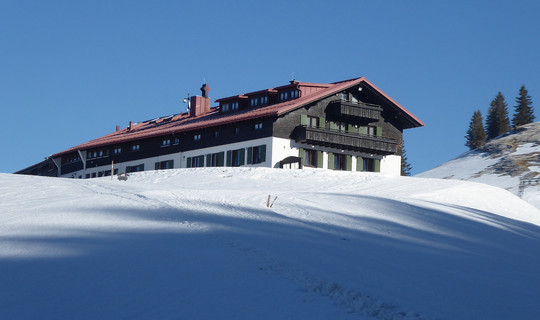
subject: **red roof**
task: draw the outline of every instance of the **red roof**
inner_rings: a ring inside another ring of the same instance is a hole
[[[408,128],[423,126],[424,123],[365,78],[363,77],[329,84],[319,84],[298,82],[278,88],[284,88],[293,85],[318,88],[310,94],[306,94],[296,99],[258,108],[246,109],[231,113],[220,113],[217,107],[211,108],[210,112],[196,117],[190,117],[188,113],[172,115],[131,125],[131,129],[127,128],[117,131],[74,147],[53,155],[52,157],[60,156],[74,151],[100,147],[171,134],[181,133],[211,127],[264,117],[277,116],[285,114],[311,103],[362,83],[366,84],[404,114],[410,124]],[[242,95],[224,98],[215,101],[227,100]],[[276,88],[258,91],[257,93],[275,89]]]

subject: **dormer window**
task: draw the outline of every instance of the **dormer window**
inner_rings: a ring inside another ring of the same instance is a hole
[[[293,90],[282,91],[280,94],[280,101],[284,101],[298,98],[299,96],[299,90],[295,89],[291,89]]]
[[[163,139],[162,142],[161,146],[164,147],[170,146],[171,142],[171,140],[169,139]]]
[[[234,111],[239,109],[238,104],[238,102],[229,102],[227,103],[222,103],[221,106],[221,111],[223,112]]]
[[[259,97],[254,97],[250,99],[250,104],[251,106],[266,105],[268,102],[268,97],[266,96],[261,96]]]

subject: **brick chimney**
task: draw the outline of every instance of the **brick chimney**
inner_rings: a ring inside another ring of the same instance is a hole
[[[210,112],[210,99],[208,96],[210,89],[207,84],[203,84],[201,88],[201,92],[202,96],[192,96],[190,103],[190,117],[195,117],[206,114],[206,113]]]

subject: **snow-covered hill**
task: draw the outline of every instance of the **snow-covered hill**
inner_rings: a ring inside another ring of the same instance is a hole
[[[489,142],[483,147],[467,152],[460,156],[435,168],[418,175],[420,177],[455,179],[480,182],[503,188],[519,196],[539,208],[540,207],[540,121],[520,127],[511,132]]]
[[[465,181],[382,176],[377,174],[315,170],[241,169],[214,168],[152,171],[132,175],[127,182],[108,178],[76,180],[0,174],[0,319],[516,319],[537,319],[540,312],[538,297],[540,285],[540,211],[503,189]]]

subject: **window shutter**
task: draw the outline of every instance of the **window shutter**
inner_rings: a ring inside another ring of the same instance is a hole
[[[324,129],[325,129],[326,125],[324,124],[326,124],[326,120],[325,117],[321,117],[320,119],[319,117],[319,128]]]
[[[332,170],[335,169],[334,153],[330,153],[329,151],[328,156],[328,169]]]
[[[160,168],[160,163],[159,162],[155,162],[155,170],[159,170]]]
[[[299,148],[299,156],[302,160],[303,165],[305,162],[305,149],[301,148]]]
[[[232,152],[233,151],[229,150],[227,152],[227,159],[226,166],[230,167],[231,165],[232,167]]]
[[[207,154],[206,157],[206,167],[211,167],[212,154],[211,156],[211,154]]]
[[[348,171],[352,171],[352,156],[348,155],[346,155],[346,170]]]
[[[323,168],[323,152],[321,151],[317,151],[317,167],[319,168]]]
[[[380,161],[379,159],[376,159],[374,160],[375,172],[380,172]]]
[[[187,168],[191,168],[192,163],[192,159],[193,158],[189,157],[187,159]]]
[[[307,115],[301,115],[301,125],[303,126],[307,126],[308,124],[308,119]]]
[[[361,157],[357,157],[357,166],[356,171],[364,171],[363,164],[363,158]]]
[[[377,127],[376,132],[377,130],[376,135],[376,136],[381,137],[382,137],[382,133],[383,129],[382,127]]]
[[[252,157],[253,149],[252,147],[248,147],[247,162],[247,164],[252,164]]]
[[[338,127],[336,123],[331,121],[330,123],[329,121],[330,127],[330,129],[333,130],[338,130]]]
[[[240,160],[239,158],[240,162],[240,165],[244,165],[245,163],[245,148],[241,148],[243,149],[240,149]]]
[[[348,124],[348,126],[347,131],[351,133],[355,132],[356,127],[355,129],[354,126],[355,125],[349,124]]]
[[[266,145],[262,145],[261,147],[260,145],[261,151],[261,162],[265,162],[266,160]]]

